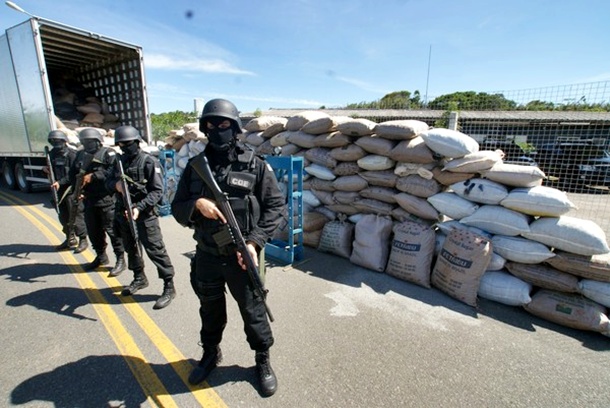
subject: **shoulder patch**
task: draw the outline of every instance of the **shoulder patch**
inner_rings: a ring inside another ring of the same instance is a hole
[[[109,149],[108,152],[108,156],[110,156],[111,157],[116,155],[116,153],[113,149]]]
[[[157,166],[155,166],[155,173],[160,174],[161,174],[161,168]]]

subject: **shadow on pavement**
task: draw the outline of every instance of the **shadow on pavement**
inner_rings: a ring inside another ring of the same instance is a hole
[[[45,245],[23,244],[12,244],[8,245],[4,245],[0,246],[0,257],[6,257],[22,259],[29,259],[29,255],[32,253],[53,253],[58,251],[51,245]]]

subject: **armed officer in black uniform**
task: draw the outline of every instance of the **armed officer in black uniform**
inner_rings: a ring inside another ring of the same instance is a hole
[[[197,243],[195,255],[191,262],[191,284],[200,301],[201,332],[200,337],[204,352],[201,360],[188,379],[191,384],[200,384],[221,361],[222,355],[219,345],[227,322],[225,287],[227,285],[240,310],[248,343],[251,349],[255,351],[255,359],[262,395],[269,396],[276,392],[277,380],[269,359],[269,348],[275,343],[262,299],[255,294],[241,258],[232,245],[219,246],[213,237],[227,221],[215,204],[212,192],[192,168],[192,159],[185,169],[178,186],[172,205],[172,213],[179,224],[195,229],[194,236]],[[206,134],[208,143],[204,152],[218,185],[227,194],[252,258],[257,261],[259,253],[280,223],[285,207],[285,198],[280,190],[273,169],[251,150],[237,142],[237,135],[242,133],[241,122],[235,104],[223,99],[214,99],[205,104],[200,121],[200,130]]]
[[[138,237],[149,258],[157,268],[158,275],[164,282],[164,288],[162,294],[152,308],[161,309],[169,305],[176,294],[173,278],[174,274],[174,269],[165,247],[160,227],[156,205],[161,200],[163,193],[163,183],[160,164],[157,159],[140,148],[141,135],[137,129],[131,126],[121,126],[115,130],[115,144],[121,148],[122,153],[118,159],[122,164],[128,186],[132,206],[130,210],[136,223]],[[144,271],[144,260],[138,255],[137,244],[132,234],[126,213],[127,209],[121,196],[124,192],[122,187],[120,170],[117,165],[107,178],[106,185],[109,190],[117,192],[117,197],[115,211],[115,230],[121,237],[128,256],[128,268],[133,271],[134,278],[130,285],[121,292],[123,296],[133,295],[139,290],[148,286],[148,280]]]
[[[82,193],[84,204],[85,222],[91,244],[96,253],[96,258],[89,264],[85,266],[85,270],[93,270],[102,265],[107,265],[109,261],[106,251],[107,244],[106,233],[109,237],[116,257],[116,264],[109,273],[116,274],[125,269],[124,250],[121,240],[115,233],[113,228],[115,197],[106,187],[105,182],[107,172],[115,166],[116,153],[113,149],[103,146],[103,136],[99,131],[93,128],[85,128],[79,134],[79,138],[84,149],[79,150],[74,165],[70,170],[70,180],[73,187],[73,191],[77,191],[77,182],[79,174],[85,174],[82,178]]]
[[[76,150],[69,148],[67,135],[59,130],[53,130],[48,135],[48,142],[54,147],[49,151],[49,156],[55,181],[50,187],[57,191],[59,213],[58,217],[62,226],[62,230],[66,236],[66,240],[55,248],[60,251],[74,248],[74,253],[80,253],[87,249],[88,245],[87,238],[87,233],[84,220],[84,207],[81,200],[74,200],[70,185],[69,174],[69,170],[76,158]],[[72,231],[69,224],[72,210],[76,211]]]

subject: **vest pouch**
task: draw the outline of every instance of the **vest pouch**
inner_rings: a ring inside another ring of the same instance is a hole
[[[243,172],[237,172],[229,171],[226,182],[230,187],[249,193],[253,193],[256,181],[256,175],[251,173]]]
[[[251,227],[250,220],[250,196],[246,196],[242,198],[232,197],[227,198],[232,209],[240,229],[242,233],[249,231]]]

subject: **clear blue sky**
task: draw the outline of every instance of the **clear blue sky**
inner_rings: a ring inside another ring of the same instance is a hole
[[[158,113],[180,110],[192,112],[195,98],[209,99],[220,97],[232,100],[242,112],[251,112],[255,109],[341,107],[349,103],[377,100],[387,93],[401,90],[418,91],[430,100],[437,96],[459,91],[494,92],[610,80],[610,0],[439,0],[435,1],[363,0],[260,0],[174,0],[170,1],[140,0],[14,0],[18,5],[32,14],[143,46],[151,112]],[[24,21],[28,17],[3,5],[0,9],[0,24],[3,30]]]

